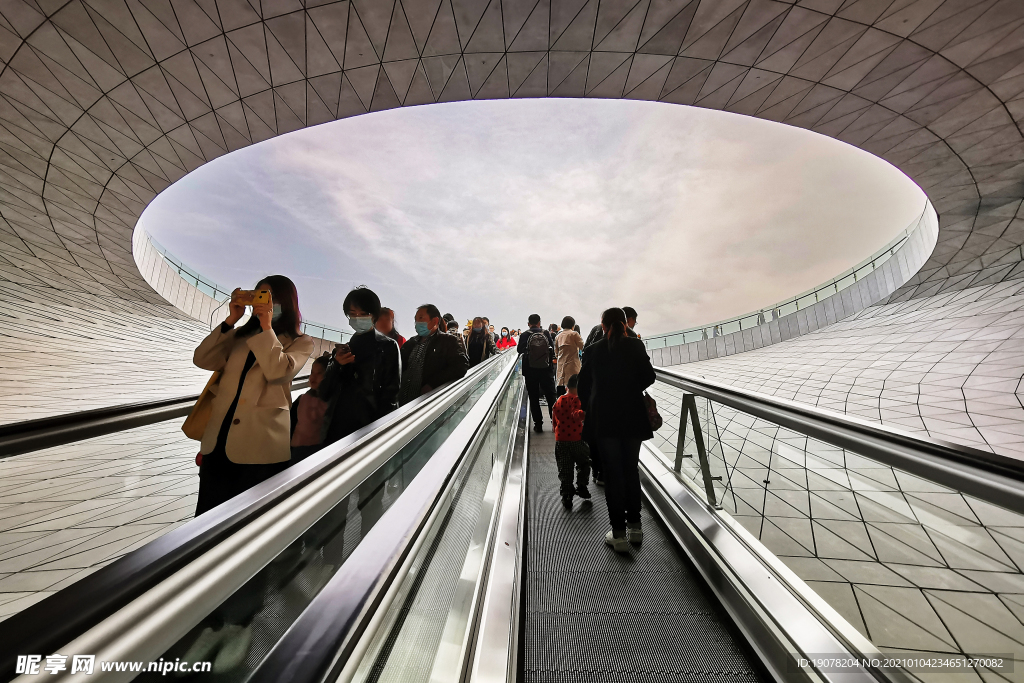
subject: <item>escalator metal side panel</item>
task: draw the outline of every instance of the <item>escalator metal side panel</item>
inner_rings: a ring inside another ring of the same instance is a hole
[[[498,523],[486,579],[486,592],[481,609],[468,680],[474,683],[501,683],[516,680],[518,665],[520,608],[525,516],[526,473],[529,432],[527,427],[528,397],[525,390],[521,390],[515,429],[515,439],[499,513]]]
[[[483,423],[500,396],[509,375],[514,369],[514,364],[502,369],[464,419],[416,476],[404,493],[362,540],[353,553],[293,624],[251,676],[252,681],[278,681],[316,683],[337,679],[406,560],[459,467],[485,427]]]
[[[797,658],[802,654],[830,654],[838,656],[856,657],[736,536],[706,504],[689,490],[659,458],[648,450],[646,443],[640,459],[641,483],[645,497],[704,578],[773,677],[779,682],[876,683],[893,677],[862,668],[846,673],[825,673],[798,666]]]

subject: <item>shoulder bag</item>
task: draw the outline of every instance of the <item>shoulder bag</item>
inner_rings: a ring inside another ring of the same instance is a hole
[[[663,419],[657,409],[655,400],[646,392],[644,392],[644,400],[651,429],[656,432],[663,426]]]
[[[186,436],[193,440],[201,441],[212,413],[212,406],[214,395],[210,388],[218,383],[223,371],[215,371],[201,393],[194,406],[182,425],[181,429]]]

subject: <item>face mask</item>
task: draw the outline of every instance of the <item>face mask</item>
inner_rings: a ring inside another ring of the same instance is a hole
[[[508,332],[506,331],[502,331],[501,334],[502,337],[506,337],[508,336]]]
[[[368,331],[373,327],[372,316],[353,316],[348,318],[349,324],[350,326],[357,334]]]
[[[478,331],[482,330],[482,326],[474,326],[473,329],[474,331]]]
[[[280,304],[274,303],[272,306],[272,321],[277,321],[281,317],[282,313],[282,309]]]
[[[415,329],[418,336],[427,336],[429,333],[429,327],[427,322],[421,322],[417,321],[415,324]]]

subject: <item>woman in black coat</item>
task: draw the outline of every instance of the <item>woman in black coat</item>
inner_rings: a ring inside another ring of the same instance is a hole
[[[642,543],[641,516],[641,492],[638,469],[641,441],[653,438],[643,392],[656,381],[656,376],[643,342],[627,335],[625,314],[621,308],[610,308],[602,314],[603,338],[585,349],[579,379],[578,391],[583,405],[586,409],[586,422],[599,443],[606,485],[605,493],[611,527],[604,541],[618,552],[628,551],[631,543]]]

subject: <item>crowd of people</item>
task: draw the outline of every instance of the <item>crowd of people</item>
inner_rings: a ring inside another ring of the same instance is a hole
[[[564,317],[560,324],[542,328],[539,314],[529,316],[529,328],[518,337],[517,350],[522,356],[522,369],[535,433],[544,432],[543,398],[553,424],[560,493],[564,507],[572,510],[574,497],[590,500],[591,496],[588,486],[592,469],[594,483],[604,487],[610,525],[604,541],[617,552],[628,552],[632,545],[642,543],[641,498],[638,465],[642,441],[653,438],[651,411],[653,403],[645,391],[657,379],[645,347],[635,331],[637,312],[628,307],[606,309],[584,342],[579,327],[571,316]]]
[[[562,502],[570,510],[576,496],[589,500],[591,470],[595,484],[605,486],[611,529],[604,540],[618,552],[642,541],[638,463],[641,440],[653,438],[645,391],[656,379],[648,355],[635,330],[637,314],[631,307],[609,308],[584,340],[579,326],[571,315],[545,329],[538,314],[529,316],[527,329],[494,328],[487,317],[475,317],[461,329],[455,317],[428,303],[417,308],[414,319],[415,335],[405,339],[397,330],[394,310],[383,306],[375,292],[362,286],[348,292],[341,305],[354,335],[312,361],[308,391],[291,401],[291,381],[312,355],[314,340],[302,333],[296,286],[286,276],[265,277],[255,288],[270,292],[264,300],[246,302],[241,289],[232,294],[228,317],[201,342],[194,354],[195,365],[215,373],[189,420],[204,407],[205,425],[200,430],[198,516],[335,442],[358,431],[446,383],[460,379],[471,368],[500,353],[514,350],[520,355],[534,432],[544,432],[544,411],[553,423]],[[249,303],[252,316],[239,326]]]
[[[653,438],[644,390],[654,382],[654,372],[645,349],[635,333],[636,313],[632,308],[609,308],[585,340],[571,315],[544,330],[539,314],[529,316],[527,329],[494,328],[486,317],[474,317],[464,328],[433,304],[418,306],[414,319],[415,334],[407,339],[397,331],[394,310],[383,306],[375,292],[362,286],[348,292],[341,305],[354,335],[312,361],[308,390],[292,401],[292,380],[308,362],[316,343],[302,332],[297,290],[289,278],[276,274],[260,281],[254,290],[232,292],[228,316],[195,349],[194,364],[214,373],[182,428],[187,435],[200,441],[197,517],[339,440],[372,427],[373,423],[443,385],[462,378],[469,369],[504,351],[519,353],[535,432],[544,432],[544,403],[554,428],[554,453],[563,505],[571,511],[574,497],[590,499],[589,478],[604,487],[611,529],[603,540],[616,551],[625,552],[642,541],[638,460],[642,440]],[[241,592],[215,610],[183,656],[188,661],[213,661],[214,673],[231,672],[243,664],[253,641],[255,615],[268,608],[263,598],[290,580],[300,550],[291,547],[259,575],[260,590]],[[381,505],[372,476],[357,491],[363,526],[372,526],[378,516],[370,512]],[[323,545],[324,561],[343,562],[343,541]],[[319,547],[315,532],[301,547]],[[348,507],[333,512],[344,518]],[[243,322],[248,305],[252,315]]]

